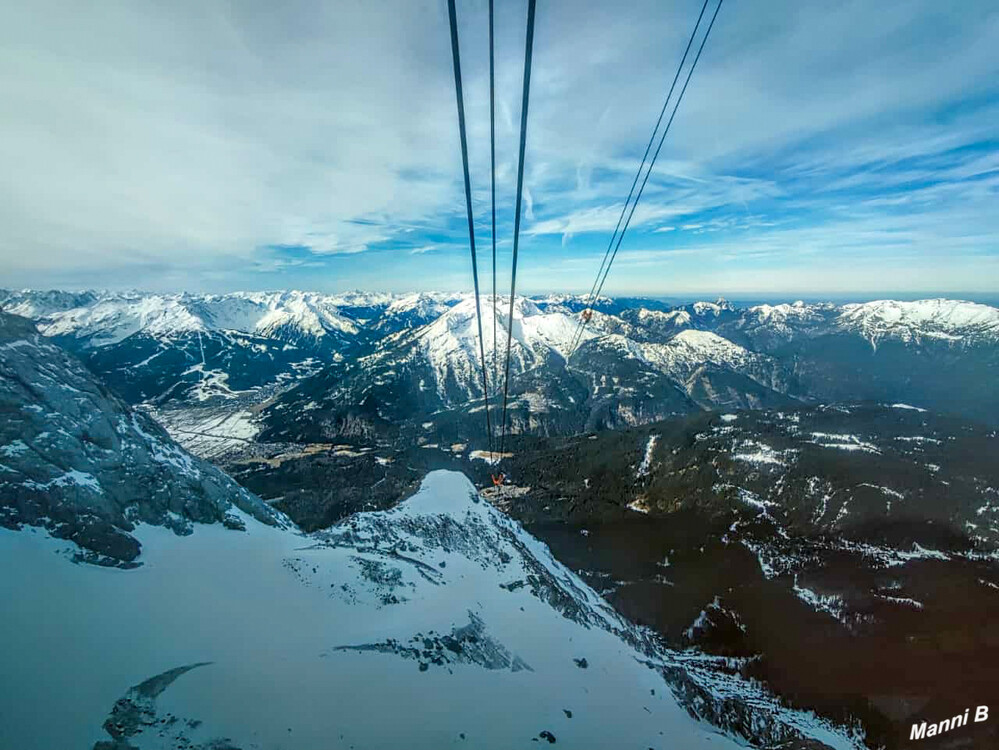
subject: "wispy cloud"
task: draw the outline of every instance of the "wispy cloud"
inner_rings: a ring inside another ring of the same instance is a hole
[[[213,286],[434,287],[471,285],[446,18],[440,2],[354,3],[194,6],[137,0],[80,16],[63,0],[0,7],[0,245],[0,273],[8,284]],[[887,0],[872,13],[870,3],[725,4],[608,281],[618,292],[783,284],[920,287],[999,288],[999,55],[999,8],[984,0],[948,6],[929,0]],[[554,0],[539,10],[525,180],[523,284],[588,288],[618,217],[699,3],[640,0],[626,5]],[[497,19],[497,236],[504,265],[510,253],[523,53],[523,7],[501,3]],[[490,247],[488,111],[485,3],[462,3],[460,14],[477,240]]]

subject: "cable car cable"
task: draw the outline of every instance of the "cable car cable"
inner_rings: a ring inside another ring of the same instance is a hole
[[[465,119],[460,61],[458,32],[456,16],[455,0],[448,0],[448,6],[457,109],[458,113],[460,142],[462,157],[466,207],[473,276],[481,365],[482,384],[485,407],[487,438],[490,455],[493,450],[492,442],[493,438],[489,408],[489,399],[482,326],[473,215],[472,206]]]
[[[497,286],[496,261],[496,167],[495,144],[495,74],[494,51],[494,0],[489,0],[488,6],[489,18],[489,65],[490,87],[490,146],[491,168],[491,233],[492,255],[492,294],[491,315],[493,323],[493,383],[495,389],[498,385],[497,324],[496,308],[497,302],[496,294]]]
[[[595,291],[611,252],[616,238],[647,160],[681,72],[694,40],[708,4],[711,0],[704,0],[698,17],[682,58],[661,109],[625,202],[623,206],[613,233],[603,256],[600,267],[589,292],[583,310],[584,314],[577,326],[569,348],[569,357],[574,352],[578,345],[583,328],[582,320],[588,321],[592,315],[591,306],[596,303]]]
[[[516,278],[521,218],[523,182],[525,152],[533,45],[536,0],[528,0],[528,8],[521,120],[515,214],[510,294],[503,394],[503,402],[501,422],[500,456],[501,458],[505,448],[509,387],[510,357],[516,284]]]
[[[717,6],[693,61],[670,117],[664,130],[636,198],[620,235],[597,292],[598,297],[610,270],[611,265],[619,249],[625,233],[629,225],[635,209],[650,176],[655,163],[683,97],[715,21],[723,1],[720,0]]]
[[[629,201],[640,176],[650,149],[696,36],[709,0],[705,0],[675,75],[634,181],[611,239],[594,283],[596,290],[595,295],[591,287],[591,295],[583,312],[590,311],[590,315],[582,315],[566,358],[571,357],[581,342],[582,335],[592,316],[591,307],[599,297],[610,269],[630,222],[672,122],[722,4],[723,0],[719,0],[676,102],[638,193],[631,205],[627,220],[621,229],[621,220],[629,208]],[[617,238],[617,243],[611,254],[611,248]]]

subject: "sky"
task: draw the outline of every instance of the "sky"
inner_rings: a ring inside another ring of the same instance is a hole
[[[34,0],[0,6],[0,287],[89,288],[208,291],[279,289],[466,290],[472,284],[446,0],[170,2]],[[999,292],[999,5],[990,0],[930,1],[725,0],[603,292],[653,296]],[[702,2],[538,0],[528,131],[518,291],[589,291]],[[498,285],[508,290],[527,0],[496,0]],[[481,284],[491,287],[487,0],[457,0]]]

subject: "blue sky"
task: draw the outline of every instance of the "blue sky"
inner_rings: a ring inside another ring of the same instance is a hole
[[[0,9],[0,285],[222,291],[240,289],[467,289],[471,286],[445,0],[384,2],[191,3],[105,2],[83,15],[72,2],[41,0]],[[919,0],[832,3],[726,0],[604,291],[612,294],[689,295],[996,292],[999,284],[999,8],[990,1],[949,4]],[[520,288],[527,292],[588,290],[700,5],[698,0],[619,3],[539,0],[528,144]],[[499,255],[501,289],[508,285],[526,0],[500,0],[497,4]],[[489,284],[488,105],[485,0],[458,0],[478,238],[484,282]]]

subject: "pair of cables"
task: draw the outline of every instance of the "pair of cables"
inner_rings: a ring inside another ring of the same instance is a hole
[[[455,0],[448,0],[448,6],[460,141],[462,157],[466,207],[473,277],[486,427],[490,456],[494,456],[493,432],[490,413],[488,380],[482,322],[478,272],[468,159],[468,155],[458,33]],[[535,20],[536,0],[528,0],[528,6],[522,105],[511,278],[511,285],[504,372],[503,401],[501,421],[500,456],[504,453],[506,435],[511,345],[521,218],[525,149]],[[494,13],[493,0],[489,0],[490,115],[492,212],[493,360],[495,366],[496,360],[496,225],[495,168],[495,73],[494,50]]]
[[[673,94],[694,43],[711,0],[704,0],[703,4],[670,87],[631,187],[591,288],[569,347],[568,360],[580,345],[584,331],[592,316],[593,308],[600,296],[603,287],[657,159],[714,24],[723,1],[718,1],[678,95],[673,104],[673,108],[665,127],[660,130],[666,112],[673,98]],[[650,161],[649,155],[658,133],[661,136]]]

